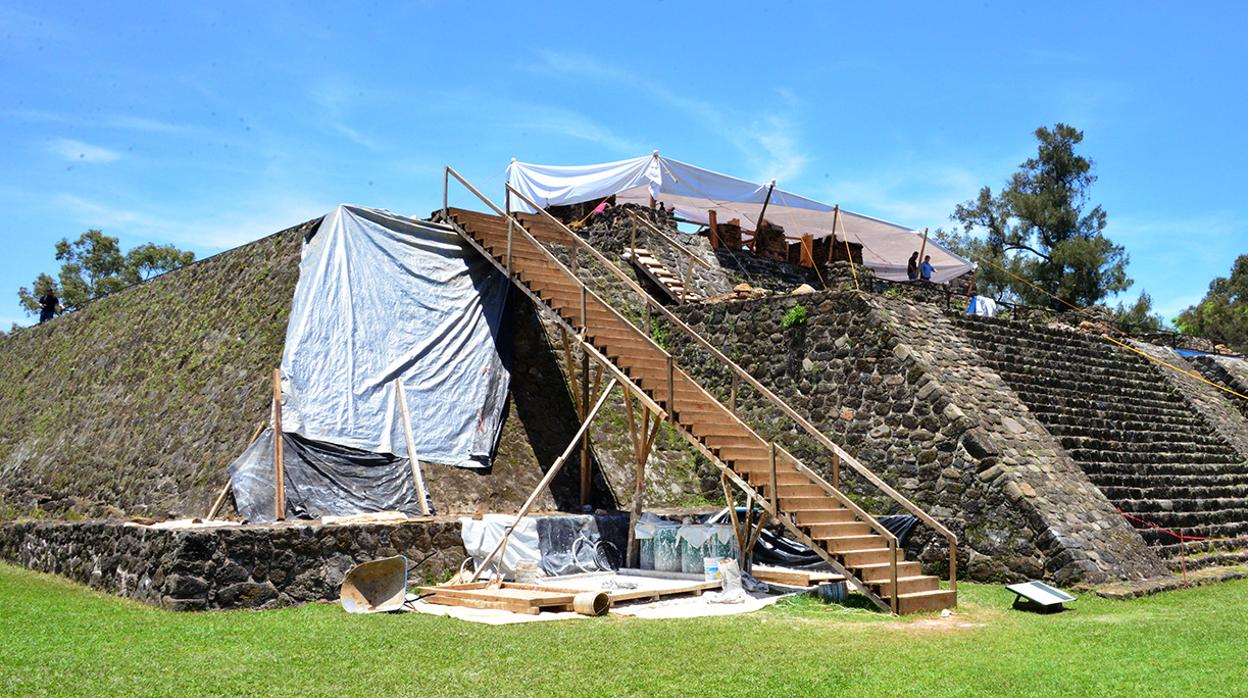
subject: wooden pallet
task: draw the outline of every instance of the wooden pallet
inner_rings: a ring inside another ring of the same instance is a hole
[[[573,597],[583,593],[601,591],[607,593],[610,604],[642,600],[656,600],[668,596],[688,594],[700,594],[704,591],[719,588],[723,585],[718,581],[711,582],[678,580],[685,583],[667,587],[634,589],[602,590],[588,586],[582,589],[505,582],[496,587],[490,587],[488,581],[463,584],[419,587],[418,591],[429,603],[487,609],[503,610],[534,615],[544,611],[550,612],[573,611]]]

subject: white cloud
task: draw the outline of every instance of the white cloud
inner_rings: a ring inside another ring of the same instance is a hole
[[[111,234],[123,234],[155,241],[165,241],[215,250],[231,248],[260,238],[327,213],[334,204],[280,195],[256,196],[250,202],[203,213],[185,210],[175,217],[160,213],[114,206],[71,194],[63,193],[52,196],[51,203],[79,224],[102,229]]]
[[[800,129],[794,119],[785,112],[765,111],[761,113],[735,114],[725,104],[715,104],[686,96],[659,83],[581,54],[548,50],[538,51],[540,62],[532,71],[576,77],[604,84],[629,85],[680,112],[700,127],[708,129],[738,150],[755,171],[747,175],[756,181],[765,181],[774,177],[781,182],[797,178],[805,170],[807,159],[800,146]],[[773,90],[779,102],[789,111],[797,107],[797,100],[791,91],[782,87]]]
[[[86,143],[81,141],[65,138],[59,138],[50,142],[48,146],[49,152],[64,160],[71,162],[100,163],[112,162],[121,158],[122,154],[111,149]]]

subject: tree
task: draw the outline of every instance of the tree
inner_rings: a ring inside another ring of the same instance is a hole
[[[73,241],[66,238],[55,243],[56,259],[62,263],[56,279],[45,273],[40,273],[29,289],[22,286],[18,292],[20,304],[28,314],[38,314],[40,307],[38,298],[50,290],[56,294],[66,309],[75,309],[94,299],[146,280],[156,275],[180,268],[194,261],[194,253],[180,250],[172,245],[141,244],[123,255],[118,238],[106,235],[98,229],[90,229]]]
[[[1150,333],[1161,332],[1165,321],[1160,314],[1154,313],[1151,296],[1146,292],[1142,291],[1136,301],[1129,306],[1119,302],[1113,312],[1113,318],[1120,327],[1130,332],[1143,333]]]
[[[1092,161],[1074,152],[1084,133],[1061,122],[1051,128],[1041,127],[1034,132],[1039,143],[1037,156],[1026,160],[1001,191],[994,195],[990,187],[982,188],[977,198],[958,205],[950,218],[962,224],[962,235],[944,239],[957,251],[1008,269],[1010,275],[982,263],[976,280],[994,285],[1026,303],[1052,305],[1061,310],[1069,309],[1063,304],[1050,301],[1054,295],[1075,306],[1089,306],[1132,285],[1125,270],[1128,257],[1123,247],[1112,243],[1102,232],[1106,224],[1106,214],[1099,205],[1088,208],[1088,190],[1096,180]],[[1013,277],[1027,279],[1032,286]]]
[[[1240,255],[1234,263],[1229,277],[1217,277],[1210,284],[1207,294],[1197,305],[1189,307],[1176,318],[1175,323],[1182,333],[1202,336],[1240,352],[1248,352],[1248,255]]]

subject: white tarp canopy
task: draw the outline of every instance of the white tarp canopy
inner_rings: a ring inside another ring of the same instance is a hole
[[[309,438],[374,452],[408,457],[394,382],[401,379],[409,406],[417,455],[421,460],[463,467],[486,467],[498,436],[510,378],[497,342],[509,285],[506,278],[448,228],[383,211],[343,205],[326,216],[313,237],[304,245],[281,364],[284,396],[283,428]]]
[[[863,245],[863,262],[884,280],[907,280],[907,264],[911,255],[922,247],[922,236],[913,229],[842,209],[834,215],[834,207],[764,184],[753,183],[660,156],[657,151],[652,155],[609,163],[581,166],[549,166],[514,161],[507,167],[508,184],[542,207],[579,203],[615,195],[618,202],[648,205],[651,197],[691,222],[709,224],[709,211],[715,211],[718,222],[740,221],[741,228],[753,230],[771,188],[765,215],[766,221],[784,228],[786,236],[795,237],[811,233],[816,239],[831,236]],[[942,283],[968,273],[977,266],[928,239],[924,255],[930,255],[935,269],[931,280]],[[512,210],[532,212],[530,207],[517,197],[511,197]]]

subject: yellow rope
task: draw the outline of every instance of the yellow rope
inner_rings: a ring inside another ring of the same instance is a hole
[[[852,252],[849,245],[848,236],[844,235],[842,238],[846,248],[847,260],[850,265],[856,291],[861,291],[859,284],[855,266],[852,257]],[[844,226],[843,221],[839,215],[837,218],[837,226],[844,233]],[[833,233],[835,238],[837,231],[834,229]]]
[[[1100,335],[1111,342],[1138,354],[1152,361],[1242,399],[1248,400],[1248,396],[1218,384],[1194,372],[1190,371],[1166,361],[1155,357],[1134,347],[1113,338],[1106,334]],[[1072,309],[1078,311],[1082,309],[1034,284],[987,259],[976,257],[980,262],[986,262],[1008,274],[1012,277],[1063,303]]]
[[[1077,311],[1082,309],[1053,294],[1024,278],[993,262],[985,258],[975,257],[979,262],[986,262],[992,266],[1002,271],[1019,281],[1064,304],[1068,307]]]
[[[1138,354],[1150,360],[1155,362],[1203,382],[1218,389],[1236,396],[1244,400],[1248,400],[1247,396],[1218,384],[1194,372],[1189,371],[1164,360],[1160,359],[1105,334],[1101,334],[1103,338]]]

